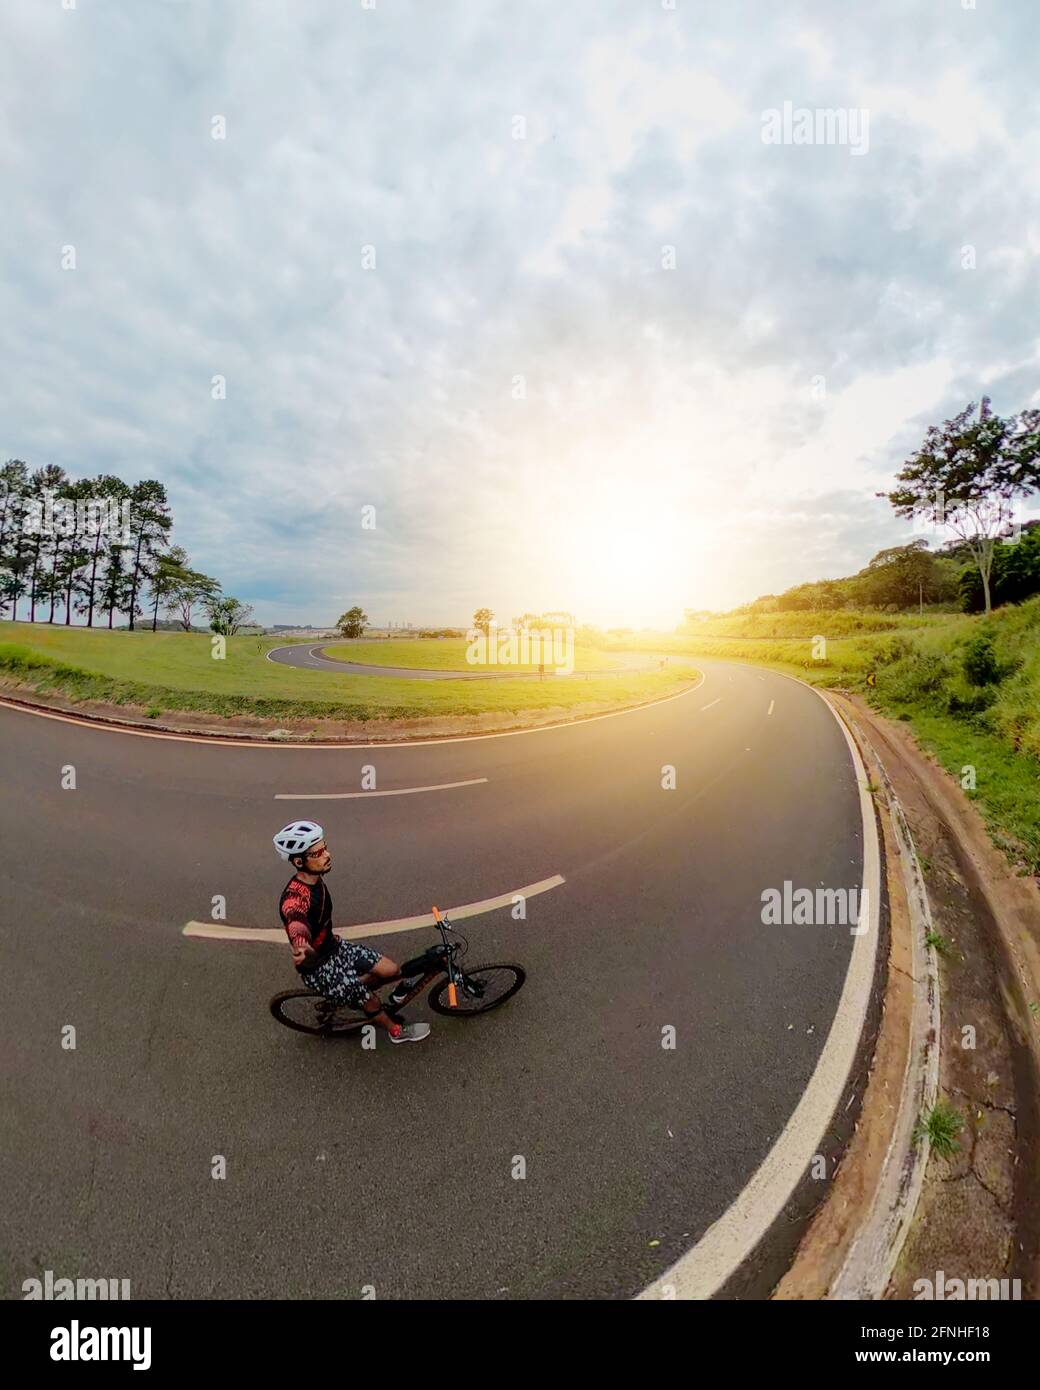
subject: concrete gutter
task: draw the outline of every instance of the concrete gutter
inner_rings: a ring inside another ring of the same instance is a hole
[[[932,913],[918,856],[905,814],[883,764],[857,724],[857,735],[868,746],[870,761],[884,789],[887,808],[898,849],[910,923],[913,994],[911,1036],[895,1125],[871,1203],[827,1296],[844,1300],[879,1300],[885,1292],[912,1223],[923,1184],[930,1150],[927,1138],[915,1143],[914,1133],[919,1117],[931,1109],[938,1097],[940,1020],[939,983],[934,950],[925,942],[933,928]]]

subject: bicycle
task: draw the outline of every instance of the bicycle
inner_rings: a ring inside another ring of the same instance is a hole
[[[485,964],[468,969],[461,967],[470,943],[435,905],[432,910],[442,941],[401,965],[401,980],[417,976],[405,997],[395,1004],[384,1002],[384,1010],[391,1018],[399,1019],[401,1011],[437,980],[441,981],[430,997],[430,1006],[437,1014],[460,1018],[473,1017],[501,1006],[518,992],[526,980],[526,971],[517,964]],[[282,991],[270,1000],[270,1012],[282,1025],[321,1038],[354,1034],[372,1021],[363,1011],[330,1000],[313,990],[307,988]],[[387,987],[397,987],[399,980],[387,982]],[[449,932],[459,940],[448,941]]]

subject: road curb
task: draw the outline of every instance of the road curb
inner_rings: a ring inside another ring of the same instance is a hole
[[[930,1150],[927,1138],[915,1143],[914,1134],[919,1117],[935,1104],[939,1087],[940,1003],[938,974],[934,951],[925,943],[933,924],[927,891],[908,821],[878,751],[858,722],[842,710],[843,717],[855,729],[858,740],[868,750],[885,792],[887,807],[902,866],[902,877],[911,930],[913,1004],[910,1041],[894,1129],[870,1206],[826,1295],[839,1300],[877,1300],[882,1298],[909,1232],[921,1193]]]

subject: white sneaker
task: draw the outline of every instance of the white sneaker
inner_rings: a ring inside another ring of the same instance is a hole
[[[398,1036],[389,1035],[391,1042],[395,1044],[414,1041],[418,1042],[429,1036],[431,1030],[428,1024],[420,1022],[408,1024],[403,1026]]]

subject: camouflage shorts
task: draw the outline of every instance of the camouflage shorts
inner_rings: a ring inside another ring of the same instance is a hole
[[[361,983],[359,977],[368,973],[382,957],[379,952],[358,943],[339,940],[335,952],[313,972],[308,972],[304,978],[307,986],[336,1003],[362,1010],[365,1002],[372,997],[371,991]]]

